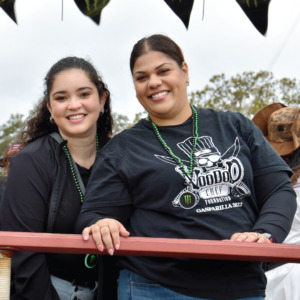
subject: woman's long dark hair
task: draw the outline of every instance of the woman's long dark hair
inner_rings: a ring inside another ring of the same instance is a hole
[[[85,71],[91,81],[97,88],[100,99],[104,93],[107,95],[103,113],[100,114],[97,123],[97,130],[100,144],[103,145],[111,137],[112,133],[113,120],[112,120],[110,104],[110,93],[106,85],[92,64],[84,59],[76,57],[65,57],[53,65],[47,74],[44,80],[45,87],[44,91],[44,95],[37,107],[30,114],[25,131],[22,132],[20,136],[20,142],[25,145],[37,139],[54,131],[58,132],[57,124],[50,122],[50,113],[47,107],[47,103],[49,102],[50,98],[49,94],[53,86],[53,83],[56,77],[60,72],[71,69],[79,69]]]

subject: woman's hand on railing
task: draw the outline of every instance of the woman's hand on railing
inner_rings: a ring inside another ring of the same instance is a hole
[[[98,221],[94,224],[90,226],[85,228],[82,233],[83,238],[86,242],[89,238],[90,233],[91,234],[95,242],[98,249],[102,252],[105,247],[110,255],[113,255],[115,249],[118,250],[120,246],[120,236],[128,237],[130,234],[120,222],[114,219],[105,218]]]
[[[245,242],[249,242],[266,243],[271,243],[271,241],[266,237],[264,235],[257,232],[245,232],[241,233],[235,233],[231,236],[230,241]]]

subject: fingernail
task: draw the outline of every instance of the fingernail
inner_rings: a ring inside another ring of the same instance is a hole
[[[88,240],[88,236],[84,236],[83,238],[84,240]]]
[[[103,245],[99,245],[98,248],[101,252],[104,250]]]
[[[109,254],[112,255],[114,254],[114,251],[111,247],[108,251]]]
[[[118,251],[120,247],[120,245],[119,244],[115,244],[115,247]]]

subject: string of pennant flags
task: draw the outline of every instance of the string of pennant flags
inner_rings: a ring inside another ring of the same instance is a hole
[[[268,24],[268,16],[269,4],[271,0],[235,0],[239,5],[248,18],[254,26],[262,35],[266,35]],[[81,12],[92,20],[98,25],[100,25],[101,16],[102,10],[106,7],[110,0],[74,0],[74,1]],[[183,23],[188,30],[190,16],[193,8],[194,0],[163,0],[170,8],[179,18]],[[16,0],[0,0],[0,6],[9,17],[17,24],[14,7]],[[203,0],[204,5],[206,0]]]

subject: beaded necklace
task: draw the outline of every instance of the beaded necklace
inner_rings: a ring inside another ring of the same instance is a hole
[[[84,192],[85,188],[83,184],[81,179],[80,174],[76,165],[67,147],[67,145],[64,145],[63,148],[67,157],[67,158],[70,168],[74,182],[79,194],[81,203],[83,203],[84,199]],[[99,150],[99,143],[98,134],[96,134],[96,147],[97,153]]]
[[[190,154],[190,158],[189,169],[186,168],[179,157],[175,155],[171,149],[162,137],[156,125],[151,119],[149,115],[148,116],[148,117],[151,122],[154,131],[158,139],[159,140],[166,151],[173,159],[176,163],[176,164],[180,166],[183,172],[187,175],[189,175],[193,173],[194,167],[194,154],[198,139],[198,115],[196,110],[194,106],[191,105],[192,110],[193,130],[193,140],[192,138],[193,147]],[[190,183],[186,182],[187,186]]]

